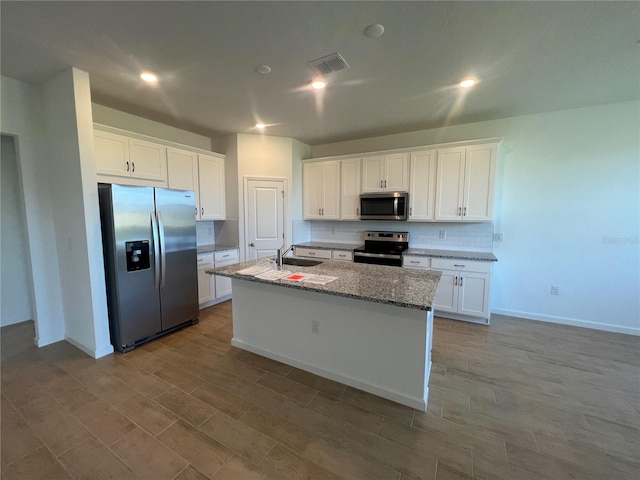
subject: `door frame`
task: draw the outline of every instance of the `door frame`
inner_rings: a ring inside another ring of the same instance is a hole
[[[239,236],[242,247],[240,249],[241,261],[245,261],[248,257],[248,243],[247,239],[248,223],[248,185],[249,181],[282,181],[285,194],[285,198],[283,204],[283,227],[285,243],[288,247],[291,240],[288,227],[288,204],[290,196],[288,179],[284,177],[257,176],[249,175],[243,177],[243,195],[242,214],[243,218],[242,225],[242,231]]]

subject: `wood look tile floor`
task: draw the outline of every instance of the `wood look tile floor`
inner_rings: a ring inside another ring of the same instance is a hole
[[[131,351],[94,360],[64,341],[38,350],[33,346],[34,328],[32,322],[2,328],[1,425],[1,475],[3,480],[60,479],[297,479],[494,479],[501,480],[554,479],[640,479],[640,338],[495,315],[490,327],[436,318],[429,405],[424,413],[253,354],[231,347],[231,302],[202,310],[200,323]]]

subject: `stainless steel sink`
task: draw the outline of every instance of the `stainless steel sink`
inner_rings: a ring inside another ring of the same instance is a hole
[[[282,259],[283,264],[288,265],[307,267],[315,266],[320,264],[324,262],[314,260],[309,260],[303,259],[286,257]]]

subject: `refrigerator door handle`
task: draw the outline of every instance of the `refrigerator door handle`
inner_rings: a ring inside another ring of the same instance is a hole
[[[158,230],[158,226],[156,217],[155,212],[150,212],[151,220],[152,233],[153,243],[153,250],[155,271],[154,280],[154,287],[159,290],[160,287],[160,254],[159,247]]]
[[[162,219],[162,215],[160,211],[157,212],[158,224],[158,228],[160,240],[161,266],[161,275],[160,288],[164,288],[165,284],[166,276],[166,244],[165,239],[164,224]]]

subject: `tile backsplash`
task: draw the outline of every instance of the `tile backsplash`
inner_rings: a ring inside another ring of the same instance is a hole
[[[214,226],[214,221],[196,221],[196,242],[198,246],[214,244],[215,243]]]
[[[493,247],[493,226],[492,222],[474,223],[427,223],[370,221],[356,222],[306,221],[310,225],[311,241],[354,243],[363,243],[363,231],[371,230],[409,231],[410,248],[427,248],[450,249],[472,251],[491,252]]]

